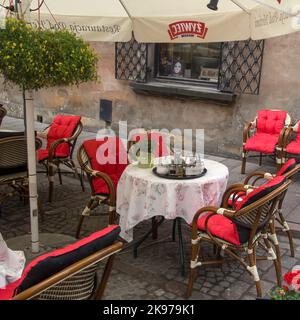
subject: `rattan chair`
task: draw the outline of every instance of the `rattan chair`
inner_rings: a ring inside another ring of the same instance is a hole
[[[0,195],[0,204],[8,197],[14,196],[17,193],[24,202],[28,199],[28,182],[27,159],[27,150],[26,137],[24,136],[24,132],[6,132],[1,134],[0,143],[0,185],[9,187],[9,189],[1,194]],[[39,149],[41,146],[41,141],[36,138],[36,149]],[[40,206],[41,214],[43,211]]]
[[[53,199],[54,181],[54,177],[57,171],[59,178],[60,184],[62,184],[62,176],[60,166],[64,165],[72,170],[72,171],[79,180],[83,191],[84,191],[84,185],[82,175],[78,173],[78,171],[73,160],[73,153],[78,137],[82,131],[83,127],[79,116],[69,116],[57,115],[50,127],[46,128],[48,133],[47,139],[48,141],[46,149],[39,150],[38,155],[38,161],[45,166],[49,182],[49,194],[48,199],[51,203]],[[62,127],[58,131],[56,127]],[[67,131],[69,125],[71,130]],[[70,122],[69,119],[73,119]]]
[[[197,268],[202,266],[219,264],[225,261],[221,254],[223,252],[240,263],[253,278],[255,283],[258,297],[262,297],[262,290],[256,262],[258,260],[272,260],[275,266],[278,285],[281,285],[281,275],[280,264],[271,244],[278,242],[273,221],[278,204],[291,182],[283,177],[279,177],[280,183],[274,188],[263,196],[257,199],[253,197],[254,202],[244,202],[244,206],[240,206],[240,209],[234,210],[228,210],[228,201],[231,196],[240,192],[248,192],[243,184],[237,184],[228,188],[223,197],[222,204],[222,208],[212,207],[206,207],[201,209],[195,214],[192,224],[192,254],[190,266],[190,273],[187,290],[187,297],[191,296],[194,282],[197,274]],[[201,256],[201,242],[207,242],[213,244],[217,249],[217,255],[215,259],[211,260],[203,260]],[[267,254],[264,256],[258,256],[257,251],[258,246]],[[268,231],[271,227],[271,233]]]
[[[123,248],[123,242],[114,242],[120,231],[115,229],[116,225],[109,228],[103,229],[101,232],[107,229],[114,229],[108,233],[115,233],[111,236],[110,234],[103,240],[103,245],[96,243],[97,239],[94,239],[94,243],[90,247],[91,254],[79,260],[77,255],[82,256],[86,249],[80,248],[80,252],[75,246],[75,249],[79,252],[75,253],[68,251],[68,255],[73,254],[74,262],[44,279],[40,281],[32,280],[32,275],[34,278],[34,273],[39,272],[37,269],[41,269],[41,266],[35,266],[35,272],[31,272],[31,279],[29,280],[33,285],[28,287],[28,279],[29,271],[23,279],[17,283],[16,288],[10,290],[14,292],[12,299],[15,300],[82,300],[93,299],[97,300],[102,298],[110,274],[112,269],[114,259],[117,253]],[[101,280],[98,285],[97,276],[97,272],[99,268],[99,263],[105,259],[108,259],[103,272]],[[60,265],[65,265],[65,263],[56,261],[56,268],[61,269]],[[56,252],[50,259],[62,259]],[[93,248],[101,247],[101,249],[95,251]],[[78,241],[83,242],[88,238]],[[39,263],[43,262],[38,257]],[[54,268],[52,263],[50,268]],[[70,256],[66,259],[71,260]],[[65,249],[55,250],[60,251]]]
[[[280,146],[282,150],[282,157],[281,161],[283,165],[289,158],[296,158],[299,162],[300,158],[300,120],[298,120],[294,126],[289,126],[291,127],[286,128],[284,137],[282,141]]]
[[[282,175],[289,179],[293,179],[300,170],[300,164],[296,164],[295,159],[291,159],[274,175],[270,173],[261,171],[257,171],[252,173],[245,179],[244,184],[250,187],[255,187],[262,184],[271,179],[275,176],[279,176]],[[283,232],[286,232],[289,240],[291,255],[293,258],[295,255],[295,249],[292,232],[285,218],[283,211],[283,205],[286,193],[283,193],[278,205],[276,209],[276,213],[275,217],[277,221],[281,227]],[[276,250],[279,250],[279,245],[276,245]]]
[[[286,111],[276,110],[260,110],[254,121],[246,124],[243,133],[243,143],[242,160],[241,173],[244,174],[246,169],[246,163],[249,152],[255,152],[259,153],[259,164],[261,167],[263,155],[275,156],[276,161],[278,168],[282,165],[282,145],[285,134],[285,129],[291,125],[292,121],[290,115]]]
[[[7,110],[2,106],[4,105],[0,104],[0,126],[1,126],[3,118],[6,116],[7,112]]]
[[[81,227],[85,217],[90,216],[91,212],[100,205],[108,205],[108,212],[103,212],[104,215],[109,215],[109,224],[116,223],[117,218],[116,211],[116,190],[118,182],[127,165],[127,154],[121,140],[116,137],[108,137],[103,140],[87,140],[81,145],[78,151],[78,162],[89,181],[91,190],[91,198],[81,214],[76,231],[76,238],[79,238]],[[98,148],[106,141],[107,138],[112,143],[116,143],[115,147],[116,155],[116,163],[112,164],[108,163],[102,166],[98,164],[97,153]],[[119,160],[120,157],[126,158],[121,164]]]

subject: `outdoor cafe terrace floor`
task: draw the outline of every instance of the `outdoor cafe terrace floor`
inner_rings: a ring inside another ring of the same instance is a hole
[[[187,273],[190,255],[190,228],[184,224],[183,232],[186,261],[186,276],[182,277],[180,271],[178,242],[171,242],[172,221],[165,221],[158,229],[158,244],[150,238],[139,249],[137,258],[133,258],[133,248],[127,248],[118,255],[103,299],[111,300],[116,299],[126,300],[133,299],[184,299],[187,281]],[[47,241],[51,242],[54,238],[50,234],[60,234],[74,237],[79,215],[87,202],[90,194],[87,182],[85,182],[86,191],[82,192],[79,182],[70,175],[63,175],[63,185],[59,185],[57,178],[55,182],[54,202],[47,203],[48,180],[44,174],[38,174],[38,187],[45,214],[44,221],[40,221],[40,231],[44,236],[42,246],[43,250],[48,250]],[[228,264],[199,268],[199,275],[194,285],[192,299],[256,299],[256,292],[254,284],[249,275],[236,263],[228,260]],[[10,239],[28,234],[30,230],[30,222],[28,206],[23,204],[16,198],[10,198],[3,205],[0,220],[0,230],[4,238],[13,249],[24,250],[25,243],[17,240],[11,241]],[[300,211],[299,207],[300,191],[300,180],[298,179],[291,187],[288,193],[284,208],[287,218],[295,232],[296,258],[290,257],[288,239],[283,235],[279,236],[282,253],[282,261],[283,273],[289,271],[296,265],[300,265]],[[262,282],[263,290],[265,294],[274,287],[276,278],[272,261],[262,261],[258,264]],[[238,160],[206,155],[206,157],[223,163],[229,168],[230,176],[229,183],[242,181],[243,177],[240,173],[241,162]],[[108,221],[106,216],[99,217],[97,208],[93,217],[86,219],[82,229],[81,236],[86,236],[106,226]],[[1,129],[22,130],[23,120],[6,117],[3,122]],[[134,239],[139,238],[148,231],[151,225],[151,221],[145,221],[137,226],[134,231]],[[77,144],[78,147],[82,140],[95,137],[95,133],[83,132]],[[273,172],[274,168],[271,162],[266,159],[263,169]],[[257,163],[248,162],[247,172],[257,169]],[[37,129],[41,129],[45,125],[37,124]]]

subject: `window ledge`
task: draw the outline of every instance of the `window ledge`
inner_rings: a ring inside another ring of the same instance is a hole
[[[221,92],[215,88],[203,85],[195,84],[188,84],[176,82],[157,81],[153,80],[145,83],[139,82],[131,82],[130,87],[135,91],[140,93],[157,94],[163,95],[184,97],[186,98],[211,100],[215,101],[229,104],[233,101],[235,96],[233,93]]]

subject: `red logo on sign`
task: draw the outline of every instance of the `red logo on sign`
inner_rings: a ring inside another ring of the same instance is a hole
[[[192,37],[196,36],[202,39],[205,39],[208,29],[205,24],[205,23],[197,21],[179,21],[169,25],[168,33],[169,33],[171,40],[173,40],[179,37],[179,36],[184,37]]]

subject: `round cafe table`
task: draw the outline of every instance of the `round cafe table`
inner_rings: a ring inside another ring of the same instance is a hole
[[[160,215],[166,219],[173,219],[182,218],[190,225],[196,212],[201,208],[205,206],[219,206],[226,188],[229,174],[228,169],[225,165],[211,160],[204,160],[204,164],[207,171],[205,175],[197,179],[177,180],[161,178],[155,175],[151,169],[141,169],[135,164],[130,164],[123,173],[119,181],[117,191],[117,212],[120,216],[121,237],[128,242],[133,241],[133,228],[139,223],[143,221]]]

